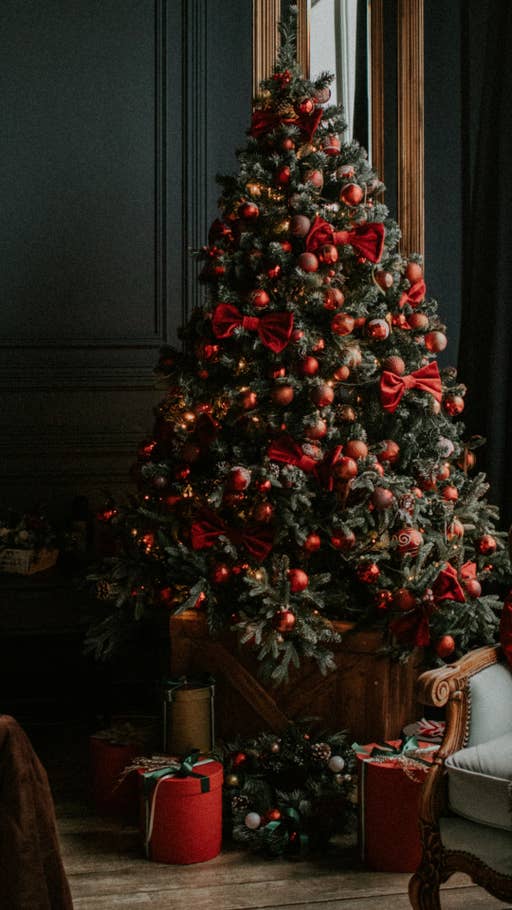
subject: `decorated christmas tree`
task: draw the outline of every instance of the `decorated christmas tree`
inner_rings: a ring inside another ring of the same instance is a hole
[[[182,350],[163,349],[157,369],[165,394],[157,410],[153,435],[141,444],[135,469],[138,491],[128,506],[107,509],[102,517],[114,526],[119,548],[94,579],[106,613],[90,635],[90,647],[107,655],[134,622],[157,613],[195,608],[205,611],[211,632],[235,627],[241,642],[257,650],[263,673],[279,683],[302,657],[315,657],[325,672],[332,664],[331,646],[339,639],[330,621],[338,618],[381,628],[390,650],[400,656],[421,645],[434,663],[495,639],[500,608],[499,587],[510,575],[504,535],[496,530],[497,510],[488,503],[486,477],[474,471],[479,438],[465,441],[461,420],[465,391],[452,368],[439,369],[436,357],[448,343],[435,301],[428,297],[420,256],[404,258],[397,249],[401,233],[382,202],[383,187],[357,141],[343,142],[345,126],[340,108],[329,105],[331,75],[322,74],[312,82],[302,77],[295,62],[292,37],[283,29],[283,44],[272,76],[261,84],[237,175],[221,178],[220,216],[211,226],[207,245],[199,253],[204,299],[181,329]]]

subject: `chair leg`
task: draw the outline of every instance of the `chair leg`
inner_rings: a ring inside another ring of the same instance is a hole
[[[413,910],[441,910],[440,897],[440,877],[435,868],[430,865],[426,870],[423,866],[414,874],[409,883],[409,898]]]

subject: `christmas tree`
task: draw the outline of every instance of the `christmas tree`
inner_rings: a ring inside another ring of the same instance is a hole
[[[460,420],[465,391],[452,368],[439,370],[436,358],[448,343],[434,300],[428,298],[420,256],[405,258],[396,250],[401,234],[382,201],[383,187],[357,141],[342,142],[345,126],[340,108],[329,104],[331,75],[322,73],[314,82],[303,78],[294,60],[293,36],[282,28],[283,43],[272,77],[261,84],[237,175],[221,178],[220,216],[211,226],[207,245],[199,252],[205,296],[181,331],[183,350],[164,349],[157,372],[166,392],[158,408],[152,437],[141,444],[136,467],[138,493],[127,507],[108,508],[102,517],[113,524],[121,547],[95,579],[106,613],[89,638],[98,654],[108,654],[133,622],[163,610],[204,609],[212,633],[235,627],[242,642],[257,650],[263,673],[280,683],[303,656],[317,659],[323,672],[332,667],[333,617],[381,627],[390,650],[401,655],[421,645],[434,663],[495,639],[501,603],[497,592],[510,573],[504,534],[496,531],[497,509],[488,503],[485,476],[471,473],[480,439],[465,441]]]

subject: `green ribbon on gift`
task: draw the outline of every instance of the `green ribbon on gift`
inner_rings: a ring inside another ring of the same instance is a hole
[[[352,745],[353,752],[367,756],[364,760],[375,758],[380,758],[384,760],[388,759],[407,758],[413,761],[429,766],[430,762],[422,758],[418,753],[435,751],[438,747],[436,746],[420,746],[418,739],[415,735],[406,737],[402,736],[398,746],[384,742],[378,743],[369,750],[367,746],[363,746],[355,742]]]
[[[299,831],[301,820],[300,814],[294,807],[286,807],[281,814],[281,819],[269,822],[265,827],[266,831],[288,834],[289,838],[292,834],[296,834],[298,839],[298,852],[301,853],[308,847],[309,841],[308,835]]]
[[[181,761],[171,762],[167,765],[157,769],[145,772],[143,778],[143,794],[145,802],[146,832],[145,843],[146,857],[149,858],[150,843],[152,835],[157,788],[163,781],[174,777],[183,778],[192,777],[200,780],[200,789],[202,794],[210,791],[210,777],[197,772],[193,768],[212,762],[209,758],[198,762],[199,750],[192,750],[187,756],[183,757]]]

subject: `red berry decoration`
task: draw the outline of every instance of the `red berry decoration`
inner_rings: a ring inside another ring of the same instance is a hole
[[[344,481],[347,481],[354,478],[358,473],[358,467],[355,460],[344,455],[337,463],[334,468],[334,472],[336,477]]]
[[[448,341],[447,337],[443,332],[437,331],[428,332],[424,337],[425,345],[430,352],[437,353],[441,352],[446,348]]]
[[[313,273],[317,271],[319,267],[319,261],[317,257],[314,253],[308,252],[302,252],[298,258],[298,265],[301,269],[307,273]]]
[[[286,185],[290,180],[291,176],[291,172],[290,167],[285,165],[278,170],[275,177],[275,180],[278,185]]]
[[[298,214],[293,216],[290,223],[290,231],[292,236],[301,238],[306,236],[309,232],[311,227],[311,221],[307,216]]]
[[[350,315],[345,313],[338,313],[333,318],[331,322],[331,329],[333,333],[342,336],[351,334],[354,328],[355,322],[354,318]]]
[[[306,538],[303,545],[303,548],[306,552],[311,553],[315,552],[320,549],[321,545],[321,537],[315,532],[311,532]]]
[[[415,608],[417,603],[417,600],[414,594],[407,588],[398,588],[393,594],[393,607],[403,612],[406,612]]]
[[[356,206],[360,204],[364,197],[364,193],[362,189],[358,184],[350,183],[343,187],[340,193],[340,200],[350,206]]]
[[[416,557],[423,542],[423,536],[417,529],[411,528],[403,528],[394,536],[398,543],[398,552],[402,557],[409,556]]]
[[[347,442],[344,447],[344,454],[351,458],[357,459],[362,458],[366,458],[368,454],[368,447],[364,441],[355,439]]]
[[[319,260],[324,264],[333,264],[337,262],[339,257],[338,251],[336,247],[332,244],[326,244],[320,248],[318,255]]]
[[[390,508],[394,501],[394,496],[391,490],[380,487],[376,487],[373,492],[371,498],[371,502],[378,511],[382,511]]]
[[[290,589],[292,593],[297,593],[302,591],[309,585],[309,577],[302,569],[296,568],[289,569],[287,574],[290,584]]]
[[[446,413],[453,417],[457,416],[463,412],[464,408],[464,399],[459,395],[447,395],[443,401],[443,406]]]
[[[356,573],[360,581],[366,584],[375,584],[378,580],[380,576],[380,568],[375,562],[365,561],[358,564],[356,569]]]
[[[476,543],[476,548],[479,553],[483,555],[488,555],[494,553],[496,549],[497,545],[495,538],[489,534],[484,534]]]
[[[480,582],[475,578],[469,578],[464,581],[463,584],[464,589],[469,596],[476,598],[480,597],[482,592],[482,588]]]
[[[383,448],[378,452],[376,456],[379,462],[388,462],[393,465],[399,457],[400,449],[397,443],[392,440],[385,440],[383,444]]]
[[[316,357],[308,356],[301,361],[300,361],[298,366],[299,372],[303,375],[311,376],[315,375],[318,371],[319,367],[319,363]]]
[[[258,289],[253,291],[250,295],[250,301],[252,305],[258,308],[263,308],[267,306],[270,302],[270,298],[268,294],[264,289]]]
[[[332,387],[326,384],[322,384],[313,388],[310,394],[311,401],[318,407],[321,408],[328,406],[334,401],[334,391]]]
[[[211,575],[211,579],[213,583],[218,585],[226,583],[230,579],[231,575],[231,568],[227,564],[223,563],[218,563],[213,569]]]
[[[258,206],[251,202],[247,202],[239,206],[238,212],[239,216],[244,220],[256,220],[259,216],[259,210]]]
[[[236,466],[229,472],[227,484],[230,490],[238,492],[246,490],[251,481],[251,472],[243,466]]]
[[[332,535],[330,539],[331,544],[334,548],[343,552],[351,550],[354,546],[356,542],[356,537],[352,531],[345,532],[347,533],[338,532]]]
[[[384,360],[382,363],[382,368],[387,371],[391,372],[397,375],[404,375],[406,368],[405,363],[402,358],[396,355],[392,355]]]
[[[284,407],[290,404],[294,397],[294,390],[292,386],[288,385],[278,385],[271,393],[272,401],[279,406]]]
[[[440,658],[445,659],[454,653],[455,649],[455,641],[451,635],[444,635],[436,642],[435,646],[435,650],[437,654]]]
[[[388,323],[385,319],[373,319],[366,322],[366,333],[369,338],[380,341],[385,340],[389,337],[390,331],[390,327]]]

